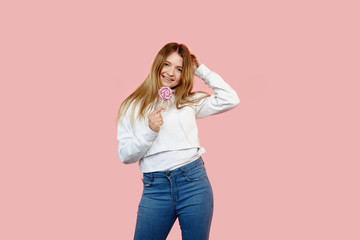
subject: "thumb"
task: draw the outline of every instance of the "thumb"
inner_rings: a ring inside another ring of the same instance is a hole
[[[154,110],[157,112],[159,112],[165,108],[162,106],[161,106],[156,109]]]

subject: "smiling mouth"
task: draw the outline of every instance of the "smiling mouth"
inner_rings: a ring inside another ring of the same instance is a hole
[[[163,77],[166,81],[171,82],[175,80],[168,78],[164,76]]]

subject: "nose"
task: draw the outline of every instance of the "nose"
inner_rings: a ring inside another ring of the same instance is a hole
[[[172,76],[174,75],[174,71],[175,69],[174,68],[170,68],[168,71],[168,73],[171,77]]]

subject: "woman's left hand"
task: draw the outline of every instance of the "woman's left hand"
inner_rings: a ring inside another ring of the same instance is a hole
[[[191,53],[191,55],[193,66],[193,71],[195,72],[197,68],[201,65],[201,63],[197,56],[195,54]]]

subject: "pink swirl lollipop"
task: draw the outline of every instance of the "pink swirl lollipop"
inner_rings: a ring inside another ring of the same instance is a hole
[[[162,102],[168,100],[172,98],[173,94],[172,90],[168,87],[161,87],[158,93],[159,95],[162,100],[161,105],[162,103]]]

